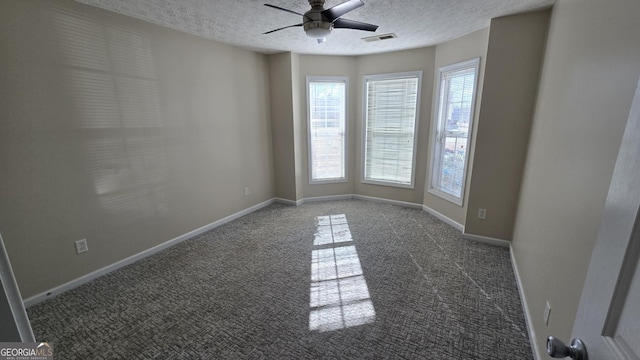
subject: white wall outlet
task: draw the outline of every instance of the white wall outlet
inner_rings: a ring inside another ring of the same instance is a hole
[[[86,239],[82,239],[82,240],[75,241],[75,245],[77,254],[83,253],[89,251],[87,241]]]
[[[548,325],[550,315],[551,307],[549,301],[547,301],[546,304],[544,312],[544,320],[545,326],[549,326]]]
[[[249,187],[245,187],[244,190],[244,195],[247,196],[249,195]]]
[[[488,210],[480,208],[478,211],[478,218],[484,220],[486,219],[487,211]]]

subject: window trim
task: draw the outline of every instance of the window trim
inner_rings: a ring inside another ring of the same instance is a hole
[[[422,81],[422,69],[416,71],[412,71],[392,73],[365,75],[363,78],[363,83],[362,92],[363,96],[362,137],[361,170],[360,182],[366,184],[378,185],[409,189],[415,189],[415,180],[417,163],[417,148],[420,116],[420,108]],[[370,80],[379,80],[400,79],[403,78],[418,78],[416,106],[413,139],[413,148],[411,178],[410,184],[405,184],[388,181],[374,180],[366,179],[366,175],[365,166],[366,168],[367,122],[368,114],[367,109],[368,101],[367,82]]]
[[[349,133],[348,129],[349,127],[349,78],[345,76],[320,76],[306,75],[306,112],[307,122],[306,120],[307,134],[308,176],[309,185],[340,183],[344,183],[348,182],[348,174],[349,144],[348,139]],[[343,157],[344,171],[344,177],[342,178],[320,179],[314,180],[312,174],[312,159],[313,157],[311,135],[311,112],[309,86],[310,82],[343,82],[345,85],[345,105],[344,144],[344,153]]]
[[[476,119],[475,119],[479,80],[480,76],[480,56],[472,59],[444,66],[439,68],[436,79],[436,86],[434,94],[434,108],[432,117],[431,132],[431,150],[429,162],[428,179],[428,193],[432,194],[459,206],[463,206],[466,193],[466,184],[469,165],[469,161],[473,139],[473,129],[475,125]],[[471,125],[468,130],[468,139],[467,148],[461,183],[461,194],[460,198],[434,187],[433,181],[434,175],[435,157],[438,144],[437,137],[440,124],[439,114],[442,100],[440,96],[443,72],[445,73],[473,67],[476,75],[473,87],[473,95],[471,103],[470,118]]]

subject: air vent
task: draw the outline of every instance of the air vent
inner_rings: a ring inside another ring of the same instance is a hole
[[[367,42],[371,42],[390,39],[397,38],[396,34],[392,33],[387,33],[389,34],[385,34],[368,37],[362,38],[363,41]]]

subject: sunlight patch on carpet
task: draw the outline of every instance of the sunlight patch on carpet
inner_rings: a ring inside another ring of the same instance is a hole
[[[314,331],[325,332],[370,323],[375,320],[375,311],[373,305],[355,246],[344,244],[353,241],[345,214],[316,217],[316,232],[314,238],[314,246],[334,244],[333,247],[316,249],[312,251],[310,301],[309,330]]]

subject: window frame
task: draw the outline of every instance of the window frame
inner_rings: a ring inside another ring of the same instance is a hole
[[[318,76],[308,75],[306,78],[306,83],[307,123],[307,141],[308,163],[308,175],[309,185],[327,184],[336,183],[344,183],[348,182],[348,157],[349,147],[348,143],[349,107],[349,78],[345,76]],[[344,114],[343,157],[343,169],[344,177],[339,178],[317,179],[313,179],[313,160],[311,114],[310,84],[316,82],[339,83],[344,83],[345,87],[344,106]]]
[[[361,178],[360,182],[366,184],[380,185],[408,189],[415,189],[415,184],[417,153],[418,137],[420,117],[420,109],[422,82],[422,70],[413,71],[390,73],[366,75],[363,78],[363,105],[362,130]],[[416,96],[416,105],[414,121],[412,157],[410,183],[408,184],[398,182],[370,179],[366,179],[367,149],[368,96],[368,81],[374,80],[384,80],[401,79],[403,78],[417,78],[418,82]]]
[[[475,125],[475,118],[479,79],[480,77],[480,56],[472,59],[444,66],[439,68],[436,79],[436,88],[434,94],[434,105],[433,119],[431,129],[431,150],[429,162],[428,185],[428,193],[432,194],[459,206],[463,206],[466,193],[466,185],[469,162],[473,137],[473,129]],[[473,87],[473,95],[471,101],[465,156],[461,182],[461,193],[459,197],[444,191],[439,188],[434,186],[434,178],[436,171],[436,166],[440,166],[437,162],[436,156],[440,154],[438,136],[439,138],[443,128],[446,130],[446,118],[442,122],[440,112],[443,102],[441,91],[442,92],[443,74],[464,70],[467,69],[472,69],[476,72]]]

